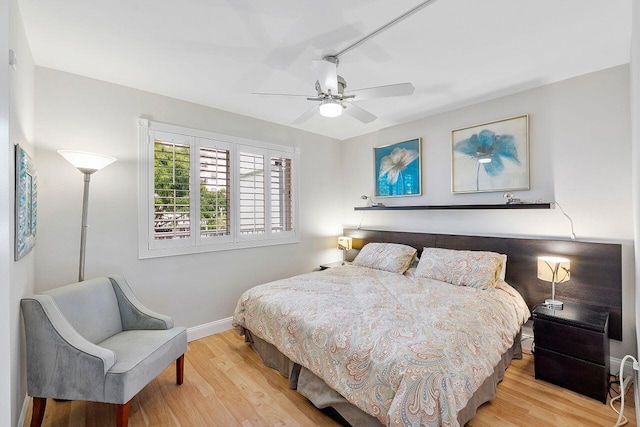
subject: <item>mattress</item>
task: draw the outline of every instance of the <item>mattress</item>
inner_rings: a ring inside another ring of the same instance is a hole
[[[514,344],[522,324],[530,314],[521,296],[506,283],[500,281],[496,288],[483,290],[362,267],[348,265],[285,279],[254,287],[241,296],[234,314],[234,327],[241,333],[250,330],[254,336],[273,346],[289,360],[315,376],[348,402],[385,425],[395,426],[406,425],[459,425],[458,415],[476,395],[484,383],[491,378]]]

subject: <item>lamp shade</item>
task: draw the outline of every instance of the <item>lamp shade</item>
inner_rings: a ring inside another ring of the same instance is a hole
[[[70,163],[79,170],[84,173],[93,173],[109,165],[117,160],[116,158],[109,156],[94,153],[70,150],[58,150],[57,152],[65,158]]]
[[[550,256],[543,256],[538,257],[537,274],[538,279],[549,282],[560,283],[566,282],[570,280],[570,260],[566,258]]]
[[[349,237],[342,236],[338,238],[338,248],[342,250],[351,250],[352,248],[352,239],[353,238]]]

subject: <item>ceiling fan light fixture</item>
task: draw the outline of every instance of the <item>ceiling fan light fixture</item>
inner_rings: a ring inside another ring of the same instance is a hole
[[[333,117],[339,117],[342,113],[343,107],[341,103],[330,100],[322,102],[319,107],[320,114],[324,117],[332,118]]]

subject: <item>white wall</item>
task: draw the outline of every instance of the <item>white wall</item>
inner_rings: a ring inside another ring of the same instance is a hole
[[[123,274],[142,301],[152,309],[172,316],[177,324],[189,327],[205,324],[231,316],[240,294],[251,286],[271,280],[311,271],[320,263],[341,259],[334,240],[341,232],[339,164],[340,160],[340,143],[332,139],[206,107],[50,69],[37,67],[36,72],[36,150],[39,167],[39,232],[36,259],[36,289],[43,290],[74,282],[77,278],[83,178],[81,174],[55,152],[59,149],[81,149],[114,156],[118,161],[93,175],[91,181],[87,244],[86,279],[113,272]],[[157,121],[285,145],[300,147],[300,226],[302,241],[296,244],[139,260],[137,247],[138,161],[137,118],[142,115]]]
[[[21,18],[17,0],[10,0],[10,25],[9,46],[16,54],[18,61],[16,70],[9,70],[10,94],[10,138],[8,146],[9,164],[7,169],[1,168],[9,174],[10,187],[9,192],[9,236],[8,241],[10,251],[8,255],[10,278],[7,284],[9,290],[8,309],[10,333],[9,347],[11,375],[11,406],[10,411],[0,413],[10,414],[11,425],[17,425],[26,394],[26,384],[24,350],[24,337],[19,303],[21,298],[33,293],[35,256],[33,251],[17,262],[13,262],[14,226],[15,173],[13,145],[17,143],[31,156],[35,155],[33,147],[34,111],[33,99],[34,85],[34,65]],[[5,259],[4,253],[0,258]]]
[[[348,140],[343,143],[343,179],[350,184],[344,193],[343,206],[345,224],[356,225],[362,220],[362,228],[372,228],[443,233],[500,236],[525,236],[569,238],[569,223],[559,210],[477,211],[401,211],[355,212],[353,207],[365,205],[359,195],[373,193],[373,147],[419,137],[423,138],[422,152],[423,196],[415,197],[378,199],[386,204],[450,204],[505,203],[502,193],[451,194],[451,130],[488,121],[524,114],[530,115],[531,191],[516,192],[516,197],[526,200],[558,201],[573,219],[578,240],[616,242],[623,244],[623,343],[612,341],[611,351],[614,358],[628,353],[635,354],[635,307],[631,167],[629,92],[629,66],[620,66],[431,117]]]
[[[0,283],[4,284],[0,289],[0,343],[9,350],[12,342],[11,335],[10,314],[11,310],[10,273],[11,252],[10,243],[10,222],[13,215],[11,210],[10,195],[11,182],[9,165],[12,154],[9,133],[9,100],[10,96],[9,83],[9,67],[0,65]],[[13,414],[11,386],[12,371],[10,365],[11,358],[10,351],[0,351],[0,414]],[[6,64],[8,60],[9,40],[9,0],[0,0],[0,28],[8,30],[0,30],[0,64]],[[11,426],[11,416],[0,417],[0,426]]]
[[[637,331],[640,331],[640,0],[635,0],[632,5],[632,33],[630,74],[631,92],[631,116],[632,138],[633,156],[632,154],[633,170],[632,182],[634,217],[636,274],[636,325]],[[640,356],[640,340],[638,340],[638,353]]]

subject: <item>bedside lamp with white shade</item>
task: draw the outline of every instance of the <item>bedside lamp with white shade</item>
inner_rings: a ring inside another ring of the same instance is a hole
[[[552,299],[545,299],[545,305],[549,308],[555,310],[563,310],[563,302],[555,299],[555,283],[564,283],[570,280],[570,260],[566,258],[551,256],[542,256],[538,257],[537,270],[537,275],[538,279],[552,283]]]
[[[341,249],[343,252],[343,264],[345,264],[346,260],[346,253],[347,251],[352,249],[352,237],[341,236],[339,237],[338,238],[338,249]]]

